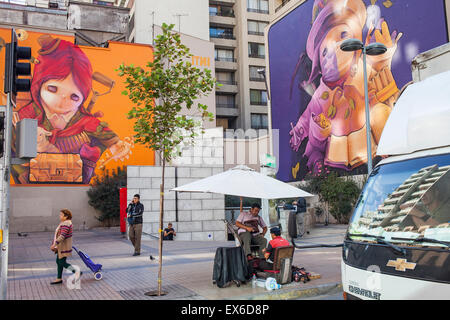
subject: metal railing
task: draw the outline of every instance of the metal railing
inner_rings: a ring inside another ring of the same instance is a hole
[[[225,108],[236,109],[238,107],[237,104],[229,103],[216,103],[216,107],[221,108]]]
[[[253,54],[249,54],[250,59],[251,58],[254,58],[265,59],[265,55]]]
[[[252,8],[247,8],[248,13],[249,12],[258,13],[265,14],[269,14],[269,10],[258,9]]]
[[[248,31],[248,34],[251,35],[264,36],[264,32],[254,31]]]
[[[263,77],[252,77],[250,76],[249,80],[252,81],[260,82],[264,82],[265,81]]]
[[[236,39],[234,35],[233,34],[225,33],[221,32],[223,33],[215,32],[210,30],[210,37],[212,38],[229,39],[234,40]]]
[[[217,79],[217,83],[218,83],[226,85],[237,85],[237,82],[232,80],[221,80]]]
[[[253,105],[267,106],[267,101],[263,102],[265,101],[250,101],[250,104]]]

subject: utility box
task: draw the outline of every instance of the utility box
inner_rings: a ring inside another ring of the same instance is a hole
[[[16,123],[16,158],[25,159],[31,159],[37,157],[37,131],[38,123],[36,119],[23,119]]]

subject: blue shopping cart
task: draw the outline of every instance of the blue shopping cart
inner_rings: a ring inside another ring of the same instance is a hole
[[[88,268],[94,273],[94,276],[95,280],[101,280],[102,278],[102,272],[101,274],[102,265],[100,264],[96,264],[92,261],[88,255],[79,250],[75,247],[73,246],[72,248],[74,249],[83,261]]]

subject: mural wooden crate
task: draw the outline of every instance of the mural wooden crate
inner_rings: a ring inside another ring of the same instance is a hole
[[[30,182],[50,182],[73,183],[82,183],[82,171],[83,163],[79,154],[52,154],[42,153],[30,161],[30,176],[29,178]]]

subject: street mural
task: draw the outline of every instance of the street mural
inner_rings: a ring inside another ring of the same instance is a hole
[[[125,89],[115,71],[122,62],[127,63],[144,64],[152,59],[151,47],[145,46],[133,45],[133,58],[125,53],[131,44],[110,43],[109,48],[82,47],[73,44],[74,38],[56,35],[26,33],[29,41],[20,41],[19,45],[33,47],[31,93],[19,93],[13,116],[13,125],[25,118],[38,119],[37,157],[22,165],[13,165],[12,174],[15,184],[26,184],[69,183],[90,184],[94,176],[104,169],[130,164],[150,165],[154,164],[154,154],[149,150],[142,150],[134,147],[132,124],[127,118],[127,113],[131,108],[130,102],[120,94]],[[0,34],[5,41],[9,41],[8,30]],[[13,154],[15,150],[13,141]]]
[[[272,103],[272,127],[279,130],[279,162],[278,178],[284,181],[302,180],[308,175],[315,175],[332,171],[354,174],[367,172],[367,154],[363,67],[362,51],[345,52],[340,49],[340,44],[347,39],[356,38],[367,44],[375,42],[383,43],[388,49],[383,55],[367,56],[367,66],[372,152],[374,156],[384,126],[403,86],[412,80],[410,62],[417,54],[448,42],[443,1],[414,1],[310,0],[300,5],[278,22],[271,26],[268,36],[269,42],[269,60]]]

